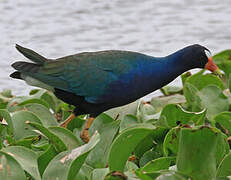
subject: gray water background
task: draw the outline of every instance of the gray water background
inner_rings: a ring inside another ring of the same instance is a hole
[[[5,89],[12,89],[14,94],[19,95],[23,95],[27,94],[31,88],[23,82],[18,80],[14,80],[8,77],[13,70],[10,65],[15,61],[25,59],[14,47],[16,43],[31,48],[49,58],[56,58],[85,51],[92,51],[110,49],[115,49],[136,51],[155,56],[164,56],[190,44],[198,43],[207,46],[214,53],[218,52],[225,49],[231,48],[231,0],[117,0],[49,0],[0,0],[0,90]],[[173,84],[180,84],[179,78]]]

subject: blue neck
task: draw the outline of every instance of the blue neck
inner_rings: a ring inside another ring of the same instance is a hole
[[[158,89],[163,86],[166,85],[172,81],[180,75],[185,72],[193,68],[184,63],[184,56],[182,51],[179,51],[175,53],[168,56],[159,58],[153,57],[152,58],[152,62],[149,68],[148,67],[150,73],[148,79],[150,83],[150,87],[149,91]],[[155,79],[152,78],[155,77]]]

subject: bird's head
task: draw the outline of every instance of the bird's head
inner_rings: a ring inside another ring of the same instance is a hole
[[[213,61],[211,52],[205,47],[198,44],[194,44],[194,45],[189,46],[183,49],[184,50],[183,57],[184,55],[183,59],[187,60],[183,63],[187,63],[187,65],[192,67],[195,68],[203,68],[208,70],[214,73],[214,74],[221,75],[221,73],[218,67]]]

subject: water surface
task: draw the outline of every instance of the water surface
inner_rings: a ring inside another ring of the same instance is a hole
[[[0,77],[0,90],[7,88],[12,89],[15,95],[26,94],[31,88],[23,82],[18,80],[13,80],[7,76],[14,70],[10,66],[15,60],[24,60],[25,58],[19,53],[14,48],[15,43],[31,48],[45,56],[51,58],[55,58],[84,51],[90,51],[110,49],[130,50],[144,53],[155,56],[164,56],[190,44],[199,43],[206,46],[214,53],[224,49],[231,48],[231,0],[196,0],[192,1],[174,0],[115,0],[111,1],[105,0],[66,0],[68,1],[56,0],[51,1],[43,0],[36,0],[32,1],[24,0],[2,0],[0,3],[0,10],[1,14],[0,19]],[[174,82],[179,84],[179,80]]]

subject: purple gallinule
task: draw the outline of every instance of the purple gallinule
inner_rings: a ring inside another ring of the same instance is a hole
[[[109,109],[127,104],[132,102],[164,86],[172,81],[181,74],[191,69],[198,68],[204,68],[214,72],[219,72],[218,67],[213,63],[212,58],[208,55],[211,51],[200,45],[196,44],[184,48],[176,52],[165,57],[154,57],[135,52],[114,50],[91,52],[85,52],[56,59],[52,60],[44,57],[29,49],[16,45],[17,50],[21,52],[24,56],[34,62],[32,63],[19,61],[12,64],[12,67],[17,70],[11,74],[10,77],[25,80],[29,85],[41,87],[53,91],[56,96],[63,101],[76,107],[74,112],[62,126],[65,126],[76,116],[83,114],[89,114],[91,118],[86,124],[82,136],[87,142],[89,139],[87,131],[94,117]]]

